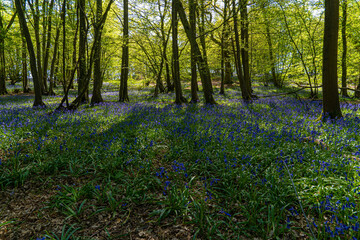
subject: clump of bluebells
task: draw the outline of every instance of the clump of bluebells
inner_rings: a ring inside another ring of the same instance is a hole
[[[360,154],[359,135],[360,131],[359,104],[347,104],[342,106],[344,117],[335,121],[323,122],[315,121],[321,113],[321,106],[318,102],[300,101],[290,98],[267,98],[255,100],[251,103],[242,103],[238,92],[230,91],[226,96],[215,96],[220,104],[215,106],[199,105],[176,106],[172,104],[173,95],[165,95],[151,102],[141,93],[129,92],[137,100],[131,103],[121,104],[115,102],[118,94],[108,93],[103,96],[108,101],[92,107],[85,106],[71,112],[49,114],[47,109],[32,110],[28,101],[0,105],[0,130],[1,134],[0,185],[2,190],[19,186],[33,178],[44,181],[66,175],[71,179],[79,179],[76,185],[53,182],[52,188],[57,194],[50,206],[68,206],[94,210],[94,217],[98,212],[105,211],[121,214],[137,206],[161,202],[157,210],[145,217],[150,221],[174,217],[179,223],[188,222],[194,227],[192,234],[210,238],[235,239],[245,235],[260,238],[297,238],[299,233],[321,239],[333,238],[360,239],[359,221],[360,165],[357,158]],[[62,209],[61,214],[75,222],[87,217],[80,208],[75,214]],[[47,98],[49,108],[54,109],[59,98]],[[311,226],[303,226],[305,218]],[[164,205],[170,211],[161,211]],[[61,208],[52,207],[53,212]]]

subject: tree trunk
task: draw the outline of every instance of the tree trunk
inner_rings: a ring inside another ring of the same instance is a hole
[[[94,32],[95,38],[99,39],[96,46],[95,45],[94,60],[94,70],[93,72],[94,78],[93,95],[91,100],[91,104],[99,103],[104,101],[103,100],[101,94],[102,81],[101,60],[101,27],[100,22],[102,15],[102,0],[96,0],[97,11],[96,14],[96,23],[94,27]]]
[[[169,29],[167,34],[166,35],[165,28],[165,20],[166,12],[168,8],[168,1],[166,0],[162,4],[160,0],[158,0],[158,10],[160,14],[160,27],[162,46],[162,56],[163,64],[165,64],[165,79],[167,86],[167,92],[175,91],[174,90],[174,86],[171,82],[170,73],[170,69],[168,60],[167,55],[167,46],[170,34],[171,28],[171,26]]]
[[[35,107],[40,106],[45,106],[45,105],[42,100],[42,94],[39,76],[38,74],[36,62],[36,58],[33,45],[31,38],[31,37],[26,21],[22,6],[21,0],[15,0],[15,3],[21,28],[23,29],[24,35],[26,39],[28,51],[29,52],[30,62],[31,71],[34,83],[35,98],[33,106]]]
[[[50,50],[51,41],[52,23],[52,14],[54,4],[54,0],[51,0],[49,8],[47,25],[48,29],[47,30],[47,37],[46,46],[44,50],[45,52],[43,62],[43,74],[42,79],[44,86],[44,90],[50,94],[52,94],[53,93],[49,93],[48,88],[47,82],[48,78],[48,73],[47,75],[48,70],[48,66]],[[45,30],[44,32],[44,37],[45,35]]]
[[[84,89],[85,93],[80,100],[79,98],[80,103],[85,103],[89,102],[88,90],[87,81],[88,81],[87,76],[86,52],[87,36],[87,32],[88,30],[86,24],[86,17],[85,0],[79,0],[79,20],[80,24],[79,45],[79,67],[78,88],[78,95],[79,97]]]
[[[128,83],[129,63],[129,42],[128,11],[128,0],[124,0],[124,21],[123,36],[122,57],[121,73],[120,78],[119,102],[129,102],[128,91]]]
[[[242,98],[245,100],[250,100],[251,98],[251,92],[249,88],[248,89],[248,84],[245,82],[242,70],[240,52],[241,52],[240,47],[240,42],[238,28],[238,20],[236,8],[235,0],[232,0],[233,9],[233,15],[234,21],[233,19],[235,38],[235,62],[236,68],[242,94]]]
[[[192,48],[194,48],[196,56],[196,62],[197,62],[201,80],[204,94],[205,102],[207,104],[216,104],[212,94],[212,85],[210,72],[208,64],[204,59],[202,56],[200,49],[196,41],[196,37],[195,30],[191,28],[186,16],[186,14],[183,6],[180,0],[173,0],[176,4],[176,8],[180,17],[183,26],[190,43]]]
[[[79,18],[77,18],[76,21],[76,28],[73,40],[73,49],[72,66],[72,71],[76,71],[78,69],[77,52],[77,43],[78,37],[77,37],[79,29]],[[79,16],[79,5],[77,2],[76,7],[76,15]],[[70,88],[73,89],[74,89],[74,86],[73,81],[68,81],[73,83],[71,84]]]
[[[225,69],[224,52],[224,29],[221,36],[221,45],[220,43],[221,51],[221,78],[220,89],[219,94],[224,95],[225,93],[224,81],[225,79]]]
[[[93,44],[90,51],[88,69],[85,69],[85,74],[84,78],[85,82],[81,83],[83,84],[80,92],[73,102],[66,108],[72,110],[77,109],[80,105],[82,103],[85,96],[86,94],[88,97],[88,92],[89,84],[92,72],[93,62],[94,64],[95,49],[98,45],[98,42],[101,40],[100,35],[95,35],[93,40]],[[97,24],[101,25],[100,26],[100,33],[102,32],[108,13],[114,0],[110,0],[103,15],[102,15],[100,20]],[[70,81],[70,83],[69,83],[65,92],[65,95],[60,104],[58,108],[62,108],[63,103],[67,97],[69,91],[72,84],[77,67],[71,72]],[[79,5],[79,10],[82,11],[81,5]],[[81,18],[80,20],[80,30],[81,28]],[[79,52],[79,58],[80,58],[80,50]],[[80,39],[81,37],[81,31],[80,33]],[[79,59],[79,63],[80,63],[80,59]]]
[[[205,62],[207,63],[207,58],[206,43],[205,24],[205,15],[206,17],[205,10],[205,0],[200,0],[200,17],[199,32],[200,44],[202,52],[202,56]],[[211,89],[212,94],[213,92],[213,87],[211,83],[209,86]],[[196,29],[193,29],[193,30],[196,37]],[[211,82],[211,77],[210,80]]]
[[[0,15],[0,95],[3,95],[8,93],[6,87],[6,76],[5,57],[5,37],[7,33],[14,21],[16,16],[16,11],[14,12],[12,17],[9,22],[6,28],[4,26],[3,19],[4,21],[2,12],[1,10]],[[1,2],[0,4],[0,8],[2,8]]]
[[[162,83],[161,78],[164,62],[164,58],[161,59],[160,68],[157,74],[156,80],[156,84],[155,88],[154,97],[157,97],[160,91],[162,94],[165,90],[165,89]]]
[[[269,51],[269,56],[271,68],[272,81],[275,87],[280,88],[282,87],[279,81],[279,79],[277,79],[275,63],[275,58],[274,58],[272,42],[270,31],[269,21],[268,21],[267,17],[265,17],[266,29],[266,37],[268,45]]]
[[[323,56],[323,73],[322,77],[323,87],[323,119],[330,117],[331,119],[343,116],[342,115],[340,107],[338,91],[337,68],[337,57],[338,39],[339,17],[339,0],[325,0],[325,22],[324,33]]]
[[[347,15],[347,0],[343,0],[342,8],[343,12],[342,21],[342,27],[341,31],[342,35],[342,76],[341,80],[342,82],[342,96],[344,97],[348,97],[347,88],[347,67],[346,63],[347,53],[347,39],[346,35]]]
[[[173,60],[172,65],[173,63],[173,78],[175,89],[176,98],[175,100],[175,104],[180,104],[185,103],[188,101],[183,97],[180,78],[179,53],[178,46],[178,15],[177,11],[176,0],[172,0],[172,13],[171,17],[172,33],[172,42]]]
[[[40,82],[39,83],[41,87],[42,94],[46,94],[43,82],[42,81],[43,72],[42,71],[42,62],[41,64],[42,57],[41,50],[40,31],[40,15],[39,4],[39,0],[35,0],[35,9],[33,12],[34,20],[34,31],[35,35],[36,51],[36,58],[39,77]]]
[[[191,99],[190,103],[196,103],[200,100],[199,99],[197,92],[198,88],[197,77],[196,60],[195,51],[193,47],[191,47]],[[196,9],[197,1],[195,0],[189,0],[189,15],[190,27],[196,31]]]
[[[42,15],[42,39],[41,43],[42,47],[41,51],[42,53],[41,59],[42,71],[42,75],[39,76],[41,79],[44,89],[44,94],[48,95],[48,90],[47,79],[45,80],[44,78],[46,74],[47,77],[47,65],[45,69],[44,63],[45,64],[46,53],[47,43],[47,37],[48,31],[46,30],[49,25],[49,21],[51,21],[51,7],[48,8],[48,1],[43,1],[43,3],[41,7],[43,12]],[[46,64],[48,65],[47,61]],[[46,11],[48,10],[49,12]]]
[[[21,30],[22,46],[22,78],[23,92],[26,93],[30,92],[30,90],[28,86],[28,80],[27,71],[28,73],[27,64],[27,56],[26,41],[23,33]]]
[[[0,14],[0,95],[3,95],[8,93],[6,89],[6,81],[5,56],[5,32],[3,24],[3,20],[2,11]],[[1,8],[1,4],[0,6]]]
[[[242,46],[241,50],[242,62],[243,66],[244,80],[247,86],[249,91],[252,92],[250,74],[249,59],[249,55],[248,51],[249,47],[249,39],[248,26],[249,28],[248,17],[247,6],[248,0],[243,0],[240,2],[241,26],[241,34]]]
[[[49,80],[50,78],[49,95],[56,95],[54,91],[54,81],[55,64],[56,64],[58,60],[57,58],[59,45],[60,29],[60,25],[58,25],[56,31],[55,41],[52,63],[51,61],[50,73]]]

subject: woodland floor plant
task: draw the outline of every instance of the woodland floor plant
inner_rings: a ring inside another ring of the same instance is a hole
[[[342,103],[343,118],[326,122],[316,121],[322,110],[321,102],[282,96],[261,99],[263,87],[253,85],[255,92],[261,98],[246,103],[241,100],[241,95],[237,90],[227,89],[225,95],[214,94],[217,105],[194,104],[180,105],[173,104],[174,94],[161,94],[154,99],[149,91],[129,90],[132,103],[118,103],[118,92],[106,92],[103,96],[106,102],[92,106],[84,105],[75,111],[53,112],[61,98],[54,96],[45,97],[46,109],[32,109],[33,97],[0,97],[0,239],[241,239],[245,238],[294,239],[314,238],[360,239],[359,204],[360,185],[359,104],[354,102]],[[191,92],[185,92],[188,99]]]

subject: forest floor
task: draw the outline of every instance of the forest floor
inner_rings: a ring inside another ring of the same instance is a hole
[[[0,97],[0,239],[234,239],[360,239],[359,209],[360,177],[360,146],[359,142],[360,104],[348,100],[342,103],[343,118],[333,121],[323,122],[315,121],[321,113],[321,102],[304,99],[303,94],[300,101],[287,95],[257,99],[250,103],[243,103],[237,85],[227,86],[225,96],[214,94],[218,105],[210,106],[201,103],[178,106],[174,105],[174,94],[162,94],[156,99],[151,97],[151,90],[130,90],[130,103],[117,103],[117,92],[106,90],[103,95],[106,102],[92,107],[84,105],[74,112],[53,112],[62,96],[44,96],[48,108],[32,109],[33,95],[12,95]],[[261,96],[279,93],[275,88],[254,86],[255,94]],[[185,89],[185,95],[189,100],[189,92]]]

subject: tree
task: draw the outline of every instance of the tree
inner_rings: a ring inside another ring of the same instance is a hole
[[[238,20],[237,11],[236,7],[235,0],[232,0],[232,4],[233,18],[235,41],[235,49],[234,53],[235,57],[235,63],[238,77],[242,94],[242,98],[245,100],[250,100],[251,98],[251,89],[250,91],[249,86],[245,81],[241,65],[241,55],[240,42],[238,28]]]
[[[48,81],[48,68],[50,49],[51,41],[52,23],[52,19],[53,13],[52,13],[54,5],[55,0],[51,0],[50,5],[48,11],[47,28],[48,26],[46,41],[42,41],[45,46],[45,42],[46,42],[46,46],[44,50],[43,66],[43,70],[42,81],[44,85],[44,89],[48,94],[53,95],[54,93],[52,90],[51,94],[48,90],[47,79]],[[43,35],[45,39],[45,30],[43,34]]]
[[[93,73],[94,79],[93,94],[91,100],[91,104],[99,103],[104,101],[103,100],[101,94],[102,81],[101,60],[101,23],[100,25],[102,14],[102,0],[96,0],[96,22],[94,25],[94,34],[99,40],[96,44],[95,48],[94,57],[94,69]]]
[[[263,12],[265,24],[266,32],[266,41],[268,45],[269,54],[269,58],[271,67],[271,73],[272,77],[271,80],[276,88],[281,88],[282,86],[281,80],[277,78],[275,63],[276,65],[276,60],[275,60],[273,47],[271,34],[270,31],[270,20],[269,20],[266,7],[263,7]]]
[[[6,85],[6,81],[5,52],[5,38],[7,33],[14,21],[16,16],[16,11],[15,11],[6,28],[4,26],[3,19],[3,15],[2,6],[0,3],[0,95],[1,95],[7,94]]]
[[[195,103],[199,101],[199,98],[197,92],[198,88],[197,79],[196,58],[195,53],[195,48],[191,47],[191,73],[191,103]],[[189,19],[191,28],[195,30],[196,32],[196,7],[197,1],[195,0],[189,0]]]
[[[41,87],[42,94],[46,94],[46,93],[43,82],[42,81],[43,72],[41,59],[42,59],[41,47],[40,32],[40,11],[39,0],[35,0],[35,7],[33,1],[28,1],[33,17],[33,22],[35,37],[36,51],[37,71],[39,75],[39,83]]]
[[[35,98],[33,106],[36,107],[41,106],[45,106],[45,105],[42,100],[42,94],[39,76],[38,73],[36,58],[32,41],[31,36],[29,30],[27,26],[26,20],[22,6],[22,1],[20,0],[15,0],[15,4],[18,15],[19,21],[26,40],[30,59],[30,66],[34,84]]]
[[[173,61],[173,78],[175,89],[176,98],[175,100],[175,104],[178,104],[187,103],[187,100],[183,97],[180,79],[180,71],[179,60],[178,39],[178,16],[177,9],[176,0],[172,0],[172,18],[171,22],[172,30],[172,41]]]
[[[80,31],[79,38],[79,66],[78,87],[78,96],[83,95],[79,101],[83,103],[87,103],[89,101],[88,90],[88,86],[87,81],[88,83],[87,74],[86,49],[88,28],[86,22],[86,17],[85,0],[78,0],[79,12]],[[81,93],[84,91],[84,94]]]
[[[337,57],[338,39],[339,17],[339,0],[325,0],[325,16],[323,48],[323,73],[322,77],[323,89],[323,119],[329,117],[332,119],[339,117],[342,117],[339,100],[338,90],[337,69]]]
[[[249,59],[249,32],[248,27],[249,29],[248,15],[247,8],[248,0],[241,0],[240,5],[241,25],[241,42],[242,40],[241,48],[242,64],[244,77],[244,81],[247,86],[248,90],[251,94],[252,89],[251,88],[250,72]]]
[[[342,12],[343,10],[342,17],[341,26],[342,26],[341,30],[342,40],[342,57],[341,61],[342,69],[342,76],[341,78],[342,88],[341,92],[343,97],[348,97],[347,88],[347,63],[346,65],[347,57],[347,39],[346,35],[347,15],[347,0],[343,0],[342,5]]]
[[[129,63],[129,42],[128,11],[128,0],[123,0],[124,6],[124,19],[123,34],[122,59],[121,70],[120,81],[119,100],[121,102],[129,102],[128,91],[128,83]]]
[[[212,87],[210,71],[207,61],[204,59],[202,55],[199,47],[196,41],[196,37],[195,30],[191,28],[186,16],[186,14],[183,6],[180,0],[173,0],[175,4],[175,6],[180,18],[186,34],[192,47],[194,48],[196,57],[196,61],[198,66],[199,71],[203,89],[205,101],[206,104],[216,104],[212,94]]]

